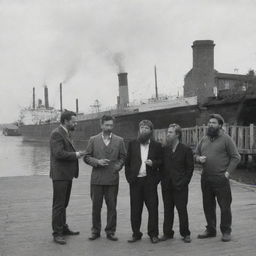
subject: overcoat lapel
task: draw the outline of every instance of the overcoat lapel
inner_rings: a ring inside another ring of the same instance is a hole
[[[140,143],[139,141],[136,141],[135,147],[136,145],[136,150],[138,157],[138,158],[141,163],[141,156]]]
[[[68,136],[68,135],[64,129],[60,126],[59,128],[59,132],[63,137],[65,139],[68,141],[74,150],[75,152],[76,150],[72,142]]]
[[[151,156],[154,149],[154,146],[152,141],[150,141],[149,146],[148,155],[147,159],[151,159]]]

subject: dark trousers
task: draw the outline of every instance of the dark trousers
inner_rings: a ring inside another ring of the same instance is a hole
[[[118,185],[97,185],[91,184],[91,189],[92,211],[92,226],[91,230],[93,234],[100,234],[101,230],[101,211],[103,202],[103,198],[104,198],[106,203],[107,209],[107,224],[105,228],[105,232],[108,234],[114,234],[116,230],[116,226],[117,214],[116,209],[117,201],[118,189]]]
[[[188,185],[183,188],[179,190],[175,189],[172,185],[170,180],[169,185],[162,186],[162,194],[164,206],[164,216],[163,231],[164,235],[171,237],[174,235],[173,227],[174,217],[174,206],[177,209],[179,218],[179,227],[180,235],[184,237],[187,235],[190,235],[188,216],[187,208],[188,198]]]
[[[144,177],[140,178],[137,178],[136,181],[130,184],[130,195],[131,217],[131,225],[133,233],[133,237],[141,238],[142,234],[140,230],[143,207],[144,202],[146,206],[148,211],[148,234],[150,237],[154,236],[158,236],[159,231],[158,226],[158,203],[157,184],[151,180],[148,179],[148,177]]]
[[[202,176],[201,181],[201,185],[203,200],[203,205],[205,217],[206,217],[207,225],[206,227],[209,232],[216,233],[216,198],[219,205],[221,213],[221,217],[220,228],[222,233],[231,233],[231,225],[232,221],[231,206],[232,198],[230,184],[228,179],[224,176],[206,177]]]
[[[53,181],[53,194],[52,215],[52,222],[53,236],[62,235],[65,230],[68,229],[68,225],[66,223],[66,209],[68,205],[69,202],[72,185],[72,180],[68,181],[61,181],[57,180],[59,181]]]

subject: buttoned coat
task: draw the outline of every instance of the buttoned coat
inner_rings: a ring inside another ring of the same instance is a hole
[[[50,138],[50,177],[54,180],[72,180],[74,177],[77,178],[79,174],[79,169],[78,160],[76,155],[76,151],[66,131],[60,126],[52,131]]]
[[[117,185],[119,182],[119,172],[122,168],[124,164],[126,155],[126,151],[124,142],[123,138],[120,137],[114,134],[112,134],[109,145],[105,144],[102,137],[102,133],[94,136],[90,138],[86,151],[86,154],[84,158],[85,163],[93,167],[91,175],[91,184],[98,185]],[[109,165],[107,166],[101,166],[97,163],[99,159],[106,159],[110,160]]]

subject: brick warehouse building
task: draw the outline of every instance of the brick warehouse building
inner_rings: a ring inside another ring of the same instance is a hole
[[[238,124],[247,125],[250,123],[256,123],[256,118],[254,114],[256,109],[256,77],[253,70],[249,71],[246,75],[237,74],[221,73],[214,69],[214,49],[215,45],[213,40],[195,40],[192,45],[193,53],[193,65],[191,70],[185,75],[184,84],[184,97],[197,96],[199,105],[202,111],[197,123],[205,123],[206,115],[215,111],[222,113],[229,124]]]

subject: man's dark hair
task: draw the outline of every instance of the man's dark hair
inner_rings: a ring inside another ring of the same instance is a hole
[[[180,125],[173,123],[175,124],[171,124],[170,123],[169,128],[174,128],[176,136],[177,135],[178,135],[178,139],[181,140],[182,136],[182,130]]]
[[[154,128],[153,123],[149,120],[142,120],[141,122],[140,120],[139,127],[142,126],[148,126],[151,130],[151,132]]]
[[[101,119],[101,124],[104,124],[105,121],[109,121],[110,120],[114,121],[114,118],[110,115],[103,115]]]
[[[65,111],[61,113],[60,121],[62,125],[63,124],[65,123],[65,120],[70,121],[72,117],[72,116],[76,116],[76,113],[71,111],[65,110]]]

